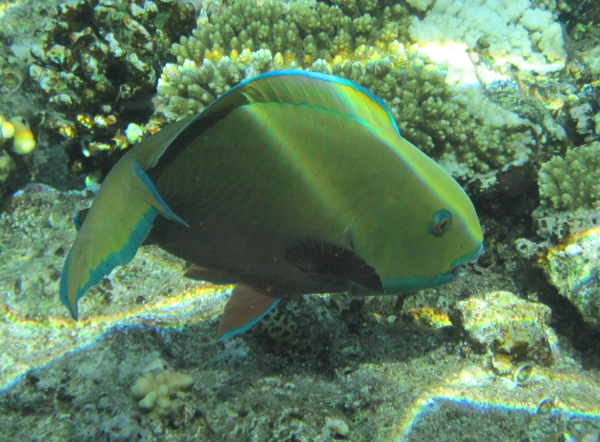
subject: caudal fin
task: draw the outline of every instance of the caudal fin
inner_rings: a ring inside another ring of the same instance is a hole
[[[113,169],[105,180],[82,224],[74,244],[65,261],[60,287],[60,297],[74,319],[78,318],[77,302],[89,288],[96,284],[117,266],[127,264],[134,256],[137,250],[151,230],[154,219],[158,213],[184,225],[188,225],[173,213],[158,193],[154,185],[134,158],[123,158]]]

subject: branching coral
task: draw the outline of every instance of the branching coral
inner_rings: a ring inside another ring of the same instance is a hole
[[[138,405],[141,409],[149,413],[150,418],[156,418],[168,416],[175,412],[177,403],[176,399],[185,397],[185,392],[193,386],[193,380],[190,376],[169,370],[168,367],[163,360],[157,359],[147,370],[143,376],[137,379],[131,390],[131,394],[135,399],[139,400]]]
[[[273,53],[281,53],[286,60],[299,60],[302,67],[306,67],[319,58],[334,62],[336,57],[343,61],[351,60],[360,46],[374,46],[381,49],[394,40],[406,40],[409,18],[408,11],[398,4],[384,0],[357,1],[353,0],[340,0],[332,2],[331,6],[325,3],[302,0],[293,3],[288,7],[279,2],[267,3],[258,7],[254,1],[242,0],[199,19],[197,27],[189,38],[182,38],[179,44],[173,45],[173,51],[180,65],[187,59],[199,64],[204,60],[207,51],[227,53],[233,51],[268,49]]]
[[[171,121],[202,111],[210,102],[242,80],[267,71],[288,68],[298,68],[335,74],[367,87],[388,104],[403,136],[434,157],[455,176],[467,179],[487,174],[526,162],[530,155],[533,138],[525,120],[493,103],[475,86],[458,89],[447,82],[447,71],[443,65],[435,64],[420,49],[401,43],[408,41],[405,25],[409,21],[408,10],[398,5],[389,6],[384,0],[370,2],[347,0],[332,6],[317,2],[295,2],[288,10],[281,3],[267,3],[261,6],[249,0],[239,0],[219,11],[201,17],[192,35],[173,45],[172,52],[177,58],[177,64],[166,64],[158,83],[159,113]]]
[[[580,209],[588,210],[600,209],[600,142],[595,142],[591,144],[567,151],[564,158],[557,156],[542,165],[539,174],[539,184],[542,207],[549,208],[564,212]]]
[[[470,2],[459,0],[436,0],[423,20],[414,16],[410,29],[411,38],[419,43],[452,41],[465,43],[471,50],[480,44],[484,52],[500,64],[512,64],[524,70],[531,70],[542,73],[564,69],[566,58],[561,25],[556,20],[556,15],[551,11],[532,7],[530,0],[501,0]]]

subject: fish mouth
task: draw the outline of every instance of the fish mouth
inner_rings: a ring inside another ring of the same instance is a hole
[[[448,281],[454,279],[457,275],[458,271],[460,267],[466,264],[473,264],[477,262],[483,252],[483,243],[480,243],[474,250],[467,254],[459,258],[453,262],[450,270],[446,273],[441,275],[439,278]]]
[[[457,268],[462,265],[476,263],[479,258],[483,252],[483,242],[480,242],[477,247],[470,252],[460,257],[450,264],[450,269],[449,273],[452,273]]]
[[[480,257],[483,253],[483,242],[478,245],[478,247],[472,252],[472,256],[463,263],[465,264],[473,264],[477,262]]]

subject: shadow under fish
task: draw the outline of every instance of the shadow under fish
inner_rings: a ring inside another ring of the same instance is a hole
[[[129,263],[142,243],[154,243],[170,253],[193,263],[184,276],[220,284],[235,284],[218,330],[222,339],[246,331],[275,306],[281,296],[347,291],[365,294],[398,294],[436,286],[451,280],[453,268],[476,259],[482,251],[482,232],[473,204],[458,183],[436,163],[402,137],[385,103],[365,88],[335,76],[295,70],[269,72],[238,84],[201,112],[170,125],[133,147],[110,171],[81,223],[77,238],[65,261],[60,288],[61,300],[77,320],[77,301],[115,267]]]

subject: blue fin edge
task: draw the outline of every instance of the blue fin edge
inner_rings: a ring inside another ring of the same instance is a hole
[[[91,270],[88,280],[77,292],[75,300],[75,310],[72,309],[66,295],[67,291],[66,282],[68,279],[68,271],[72,249],[69,253],[64,263],[60,286],[60,297],[61,301],[67,308],[74,319],[78,319],[77,303],[86,292],[90,288],[98,283],[116,267],[127,264],[132,260],[141,244],[147,237],[152,227],[154,219],[159,213],[166,217],[178,222],[186,226],[189,226],[184,221],[173,213],[158,193],[152,182],[135,160],[133,167],[136,174],[151,192],[161,206],[162,212],[152,206],[143,216],[133,229],[128,242],[121,250],[109,254],[96,268]]]
[[[274,71],[263,73],[249,79],[244,80],[237,85],[227,91],[219,97],[204,110],[203,113],[207,111],[218,101],[248,84],[255,81],[271,77],[284,76],[303,76],[329,82],[331,82],[350,87],[364,94],[382,108],[386,112],[391,124],[400,137],[401,135],[399,129],[386,103],[379,97],[373,94],[370,90],[365,87],[361,86],[350,80],[339,77],[334,75],[301,70],[285,69],[287,70]]]
[[[153,206],[143,216],[133,230],[128,242],[121,250],[111,253],[104,259],[100,265],[90,271],[90,275],[86,283],[77,291],[76,304],[87,291],[87,290],[98,283],[116,267],[120,265],[124,265],[130,262],[136,254],[137,250],[147,236],[152,226],[153,220],[160,213]],[[60,299],[70,312],[72,317],[77,321],[78,317],[77,306],[72,310],[66,295],[67,291],[66,282],[68,279],[68,270],[71,257],[71,252],[69,252],[64,264],[60,287]]]
[[[280,302],[280,298],[276,298],[269,308],[262,314],[251,321],[242,327],[234,330],[231,330],[223,334],[219,339],[221,341],[228,339],[233,336],[244,333],[261,320],[265,316]]]
[[[153,208],[159,213],[167,218],[177,222],[189,228],[189,225],[175,214],[168,206],[158,192],[154,184],[150,179],[146,173],[142,170],[137,161],[133,160],[133,170],[136,175],[150,191],[153,197],[155,198],[159,205],[159,209]],[[146,233],[146,237],[149,232],[149,229]],[[142,241],[146,238],[144,237]]]

